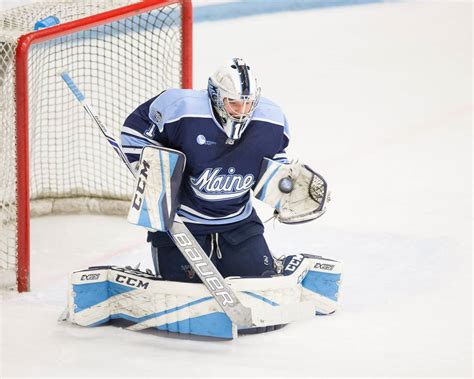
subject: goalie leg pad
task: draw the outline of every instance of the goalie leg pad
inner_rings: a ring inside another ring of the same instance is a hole
[[[231,339],[237,336],[238,327],[232,323],[202,283],[184,283],[161,280],[150,274],[135,270],[109,266],[72,272],[68,299],[69,321],[82,326],[97,326],[114,319],[126,320],[132,324],[128,329],[135,330],[154,328],[171,332]],[[302,281],[308,272],[308,264],[296,268],[290,275],[283,275],[266,278],[243,278],[235,277],[226,279],[244,305],[252,309],[252,313],[256,316],[255,331],[260,331],[276,329],[280,325],[314,316],[314,299],[302,300]]]

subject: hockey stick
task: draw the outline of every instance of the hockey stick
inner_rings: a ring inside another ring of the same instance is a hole
[[[175,216],[172,226],[168,232],[167,232],[190,265],[200,278],[222,309],[232,322],[242,327],[253,327],[255,324],[252,318],[252,310],[242,304],[233,291],[216,268],[207,255],[178,216]],[[109,143],[127,166],[135,178],[137,174],[126,157],[119,142],[110,134],[105,126],[101,121],[77,86],[66,72],[60,75],[71,91],[90,117],[97,125]]]

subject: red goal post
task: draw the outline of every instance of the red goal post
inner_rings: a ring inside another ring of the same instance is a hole
[[[5,234],[0,242],[0,272],[15,271],[18,292],[28,291],[30,284],[30,201],[52,201],[41,213],[55,212],[55,200],[62,199],[66,203],[74,198],[83,200],[102,199],[127,202],[129,184],[122,184],[128,180],[105,151],[91,157],[101,147],[89,145],[85,141],[95,141],[94,128],[77,114],[68,118],[72,109],[54,78],[60,69],[68,68],[79,84],[86,83],[84,92],[97,100],[100,115],[106,114],[105,123],[117,132],[121,118],[143,101],[170,87],[192,88],[192,5],[190,0],[166,0],[120,1],[110,0],[97,3],[109,9],[81,17],[91,9],[83,10],[80,1],[66,0],[51,8],[64,17],[73,19],[50,27],[25,33],[18,38],[15,50],[14,65],[3,56],[3,77],[0,82],[3,96],[7,90],[9,76],[14,76],[15,156],[16,183],[14,195],[0,194],[0,233]],[[81,159],[85,163],[91,161],[99,166],[107,180],[90,178],[96,172],[81,171],[81,177],[71,177],[70,184],[64,176],[76,171]],[[69,136],[79,128],[86,129],[74,139],[86,151],[71,159],[75,145],[70,145]],[[0,159],[7,160],[2,154],[8,154],[9,136],[0,136]],[[0,25],[0,36],[8,18],[22,15],[19,7],[17,13],[3,14]],[[123,99],[125,104],[107,114],[109,108]],[[0,180],[8,176],[8,168],[0,166]],[[77,7],[78,16],[72,14],[65,17],[72,4]],[[47,64],[37,57],[42,54],[51,54]],[[71,163],[53,173],[63,160]],[[117,176],[123,188],[116,194]],[[3,120],[1,127],[12,128],[8,121]],[[53,115],[41,121],[44,112]],[[7,235],[15,228],[16,236]],[[160,56],[149,52],[158,49]],[[120,65],[128,59],[124,67],[116,69]],[[109,101],[99,102],[109,97],[115,97]],[[128,92],[131,86],[134,90],[132,96]],[[24,6],[22,12],[28,12],[28,6]],[[93,51],[98,51],[96,63]],[[40,60],[36,68],[33,59]],[[2,189],[8,190],[6,180]],[[44,70],[51,70],[52,74],[46,74]],[[90,205],[86,205],[86,210],[91,211]],[[151,19],[156,25],[148,25]],[[36,90],[36,81],[41,81]],[[156,62],[156,73],[154,65],[149,62]],[[33,53],[34,46],[40,46]],[[145,87],[151,81],[153,85]],[[11,246],[14,240],[17,246]]]

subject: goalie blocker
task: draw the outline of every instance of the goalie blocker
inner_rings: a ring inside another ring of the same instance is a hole
[[[186,160],[185,155],[179,151],[162,147],[147,146],[142,149],[136,181],[136,189],[132,199],[128,216],[128,221],[133,224],[141,226],[152,231],[160,231],[165,232],[171,229],[175,216],[178,205],[178,195]]]
[[[73,272],[70,277],[70,284],[68,292],[68,319],[75,324],[92,327],[105,324],[114,319],[126,320],[130,325],[128,330],[140,330],[150,328],[176,333],[215,337],[229,339],[236,338],[239,332],[255,332],[271,330],[283,324],[319,315],[327,315],[334,312],[338,305],[338,295],[343,263],[313,255],[303,254],[286,257],[281,260],[281,274],[268,278],[254,278],[232,277],[226,278],[226,282],[233,288],[242,303],[257,314],[264,315],[266,310],[271,309],[271,317],[262,317],[254,329],[243,329],[233,324],[202,283],[183,283],[160,280],[149,272],[142,272],[135,269],[109,266],[95,267]]]

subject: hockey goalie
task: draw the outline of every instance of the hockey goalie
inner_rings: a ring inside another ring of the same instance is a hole
[[[251,67],[243,59],[235,58],[223,65],[209,78],[207,91],[169,89],[141,104],[125,120],[121,134],[121,151],[136,177],[136,189],[132,199],[128,221],[147,229],[155,271],[111,266],[93,267],[72,273],[68,299],[68,319],[77,324],[85,326],[101,325],[113,319],[127,320],[130,330],[153,328],[173,332],[233,339],[240,333],[255,333],[273,330],[299,319],[331,314],[337,309],[342,263],[316,255],[302,254],[276,258],[272,254],[264,238],[264,228],[252,205],[253,196],[271,206],[278,222],[293,224],[312,221],[324,214],[329,199],[328,186],[323,177],[304,164],[289,161],[285,151],[290,139],[287,120],[279,106],[260,95],[260,90]]]

